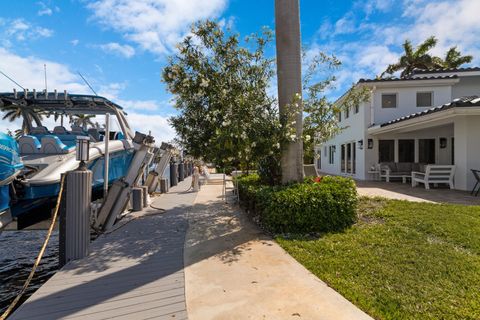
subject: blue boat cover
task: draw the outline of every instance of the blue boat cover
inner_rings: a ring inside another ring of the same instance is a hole
[[[3,133],[0,133],[0,211],[3,211],[9,208],[9,204],[10,200],[9,195],[9,186],[1,181],[6,181],[9,177],[13,176],[17,171],[23,168],[23,165],[20,158],[18,150],[18,145],[16,141],[11,137]]]
[[[19,153],[18,145],[15,139],[4,133],[0,133],[0,182],[5,180],[14,175],[17,171],[22,169],[23,167]]]

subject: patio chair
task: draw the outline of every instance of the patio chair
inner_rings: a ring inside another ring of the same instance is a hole
[[[476,180],[476,182],[471,192],[471,195],[473,195],[478,184],[478,186],[479,186],[475,194],[477,197],[480,190],[480,170],[471,169],[472,172]]]
[[[411,173],[412,187],[415,187],[418,183],[422,183],[425,185],[425,189],[430,189],[430,183],[436,184],[441,183],[445,183],[449,185],[450,189],[454,188],[453,180],[455,169],[455,165],[426,165],[424,173],[415,171]]]

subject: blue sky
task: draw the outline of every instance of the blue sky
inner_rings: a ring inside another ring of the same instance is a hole
[[[263,26],[274,28],[274,0],[210,0],[206,1],[186,0],[101,0],[29,1],[0,1],[0,70],[15,78],[23,87],[43,89],[43,64],[47,65],[49,88],[74,92],[89,93],[88,89],[76,72],[79,71],[87,78],[97,92],[123,105],[129,114],[129,121],[140,131],[152,130],[158,141],[171,139],[175,134],[165,120],[176,112],[170,102],[171,98],[160,81],[160,74],[168,56],[175,52],[175,45],[188,31],[189,25],[196,20],[208,18],[220,21],[242,35],[258,31]],[[337,90],[330,92],[332,99],[361,77],[373,77],[398,58],[401,51],[401,43],[407,38],[416,43],[431,35],[437,36],[440,42],[433,53],[441,55],[452,45],[457,45],[463,53],[475,55],[473,65],[480,65],[480,24],[478,20],[480,1],[476,0],[365,0],[361,1],[329,0],[300,0],[302,42],[311,55],[320,50],[337,55],[344,64],[337,74]],[[0,78],[0,91],[10,91],[14,87],[8,80]],[[17,126],[2,120],[0,130]],[[273,46],[268,53],[275,54]]]

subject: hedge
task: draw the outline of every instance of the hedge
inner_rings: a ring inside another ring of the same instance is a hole
[[[349,178],[326,176],[322,178],[307,178],[304,182],[283,186],[273,186],[261,185],[259,175],[246,175],[238,178],[241,204],[258,215],[261,224],[269,231],[273,233],[310,233],[340,231],[352,225],[356,220],[357,193],[354,181]]]

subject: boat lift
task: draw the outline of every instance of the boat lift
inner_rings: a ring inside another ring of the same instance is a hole
[[[113,225],[117,219],[125,210],[129,202],[131,190],[138,182],[140,178],[141,178],[146,167],[148,167],[153,158],[154,154],[152,151],[154,147],[154,140],[152,136],[147,135],[136,132],[133,142],[135,150],[135,154],[130,166],[125,177],[122,179],[115,181],[109,190],[93,227],[98,230],[105,231],[109,230]]]

